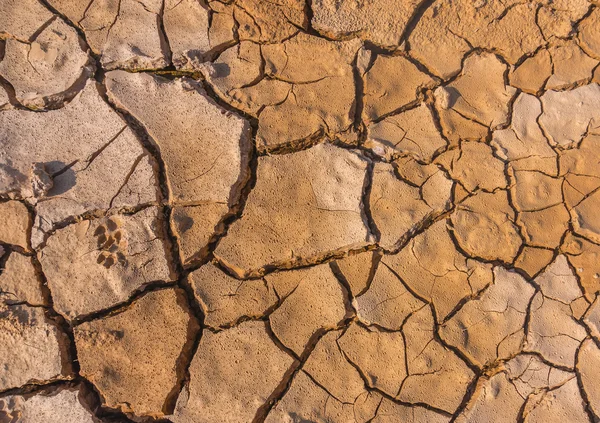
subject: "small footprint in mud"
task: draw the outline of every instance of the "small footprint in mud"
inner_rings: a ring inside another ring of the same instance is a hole
[[[97,258],[97,263],[109,268],[118,263],[124,266],[127,262],[125,254],[128,244],[126,238],[126,232],[122,229],[119,221],[112,218],[109,218],[106,223],[99,226],[94,233],[94,235],[97,239],[97,246],[100,252]]]

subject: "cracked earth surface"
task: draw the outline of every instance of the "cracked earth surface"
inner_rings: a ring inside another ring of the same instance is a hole
[[[169,422],[173,423],[600,422],[600,1],[591,0],[0,0],[0,423]]]

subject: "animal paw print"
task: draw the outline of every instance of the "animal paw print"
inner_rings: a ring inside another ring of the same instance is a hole
[[[94,235],[97,239],[97,245],[100,252],[97,258],[97,263],[109,268],[118,263],[125,265],[127,261],[124,253],[127,249],[127,241],[125,238],[125,231],[120,227],[120,223],[112,218],[108,218],[105,224],[101,224],[94,233]]]

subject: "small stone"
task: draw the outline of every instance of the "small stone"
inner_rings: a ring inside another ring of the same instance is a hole
[[[175,423],[213,423],[217,421],[225,421],[233,423],[244,423],[252,421],[257,411],[277,387],[292,364],[293,359],[277,347],[269,337],[263,321],[243,322],[235,327],[216,333],[205,331],[199,343],[197,352],[189,368],[190,382],[180,395],[173,415],[168,418]]]
[[[79,325],[74,328],[74,336],[82,376],[95,385],[105,406],[141,416],[162,417],[182,376],[180,357],[191,352],[191,347],[188,336],[199,329],[195,319],[191,318],[183,292],[176,289],[166,289],[149,293],[134,301],[131,306],[112,315]]]
[[[42,199],[46,197],[51,189],[53,188],[54,184],[52,177],[48,172],[44,163],[34,163],[31,167],[29,174],[29,180],[31,184],[31,190],[33,199],[32,202],[36,202],[40,199]]]

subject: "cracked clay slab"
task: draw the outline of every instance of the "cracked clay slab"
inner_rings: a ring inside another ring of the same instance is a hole
[[[160,27],[163,4],[162,0],[146,0],[92,1],[88,3],[87,7],[77,0],[49,0],[50,4],[67,17],[82,30],[92,51],[100,57],[101,64],[106,69],[119,69],[137,70],[161,68],[168,65],[170,59],[165,37]]]
[[[0,364],[3,370],[0,376],[0,392],[27,384],[42,383],[46,381],[66,379],[68,375],[63,368],[63,361],[67,361],[66,352],[60,344],[65,342],[64,334],[60,332],[54,323],[47,318],[43,308],[23,305],[7,305],[0,302]]]
[[[362,3],[354,1],[344,2],[337,2],[333,0],[317,0],[312,5],[313,14],[312,24],[315,29],[328,37],[340,38],[353,33],[380,46],[393,48],[399,45],[406,26],[415,11],[422,2],[418,0],[411,0],[398,4],[389,0],[376,0]]]
[[[354,152],[327,144],[321,144],[294,154],[259,157],[257,172],[257,183],[247,201],[242,218],[231,225],[227,237],[218,244],[215,254],[240,276],[258,272],[266,266],[278,263],[289,263],[306,261],[342,248],[358,248],[366,244],[369,237],[363,214],[362,196],[367,160]]]
[[[94,423],[93,415],[82,405],[79,398],[80,390],[65,390],[32,396],[11,395],[0,399],[0,416],[12,419],[34,423],[43,423],[57,419],[62,422],[67,423]]]
[[[8,304],[13,304],[24,303],[35,306],[45,305],[46,301],[42,292],[39,277],[31,257],[26,256],[16,252],[12,252],[5,262],[3,267],[0,272],[0,300]]]
[[[168,247],[165,243],[165,221],[161,218],[157,208],[152,207],[131,215],[116,215],[95,220],[86,220],[59,230],[50,237],[41,255],[41,264],[47,278],[48,284],[53,293],[54,304],[57,310],[67,318],[72,319],[114,306],[127,300],[134,291],[152,282],[161,281],[166,282],[171,281],[174,277],[168,257]]]
[[[96,386],[100,393],[103,404],[116,409],[145,416],[160,417],[168,413],[169,401],[173,401],[172,395],[182,377],[181,359],[190,351],[189,335],[199,329],[196,320],[191,316],[187,300],[181,290],[172,288],[150,292],[135,301],[124,309],[101,319],[83,323],[74,329],[74,337],[82,375]],[[151,390],[146,386],[153,386]]]
[[[185,262],[205,247],[219,222],[239,200],[241,189],[249,177],[250,129],[247,121],[221,108],[209,97],[198,83],[190,79],[180,79],[173,81],[143,73],[134,74],[121,71],[107,73],[108,96],[121,108],[128,112],[146,128],[151,139],[159,150],[167,172],[167,181],[171,205],[175,205],[174,226]],[[200,217],[195,207],[201,212]]]
[[[196,355],[189,368],[191,378],[189,387],[185,388],[178,400],[174,413],[170,418],[174,423],[207,423],[222,419],[232,422],[244,423],[252,420],[258,409],[275,389],[285,373],[292,364],[293,359],[272,342],[263,321],[249,321],[230,329],[215,333],[208,331],[204,333],[198,347],[202,353]]]
[[[21,104],[34,110],[56,105],[75,94],[85,86],[85,81],[92,73],[94,68],[82,41],[76,31],[56,16],[51,22],[40,22],[40,28],[28,35],[24,41],[10,38],[6,40],[4,59],[0,64],[0,75],[8,81],[14,89],[16,98]]]
[[[42,113],[32,113],[22,110],[8,110],[0,113],[0,139],[6,151],[0,158],[0,193],[17,196],[36,206],[37,213],[32,232],[32,242],[34,249],[40,245],[56,223],[90,212],[105,211],[112,207],[135,206],[155,201],[157,196],[152,165],[130,127],[101,99],[96,82],[88,82],[85,88],[67,105],[63,108]]]

